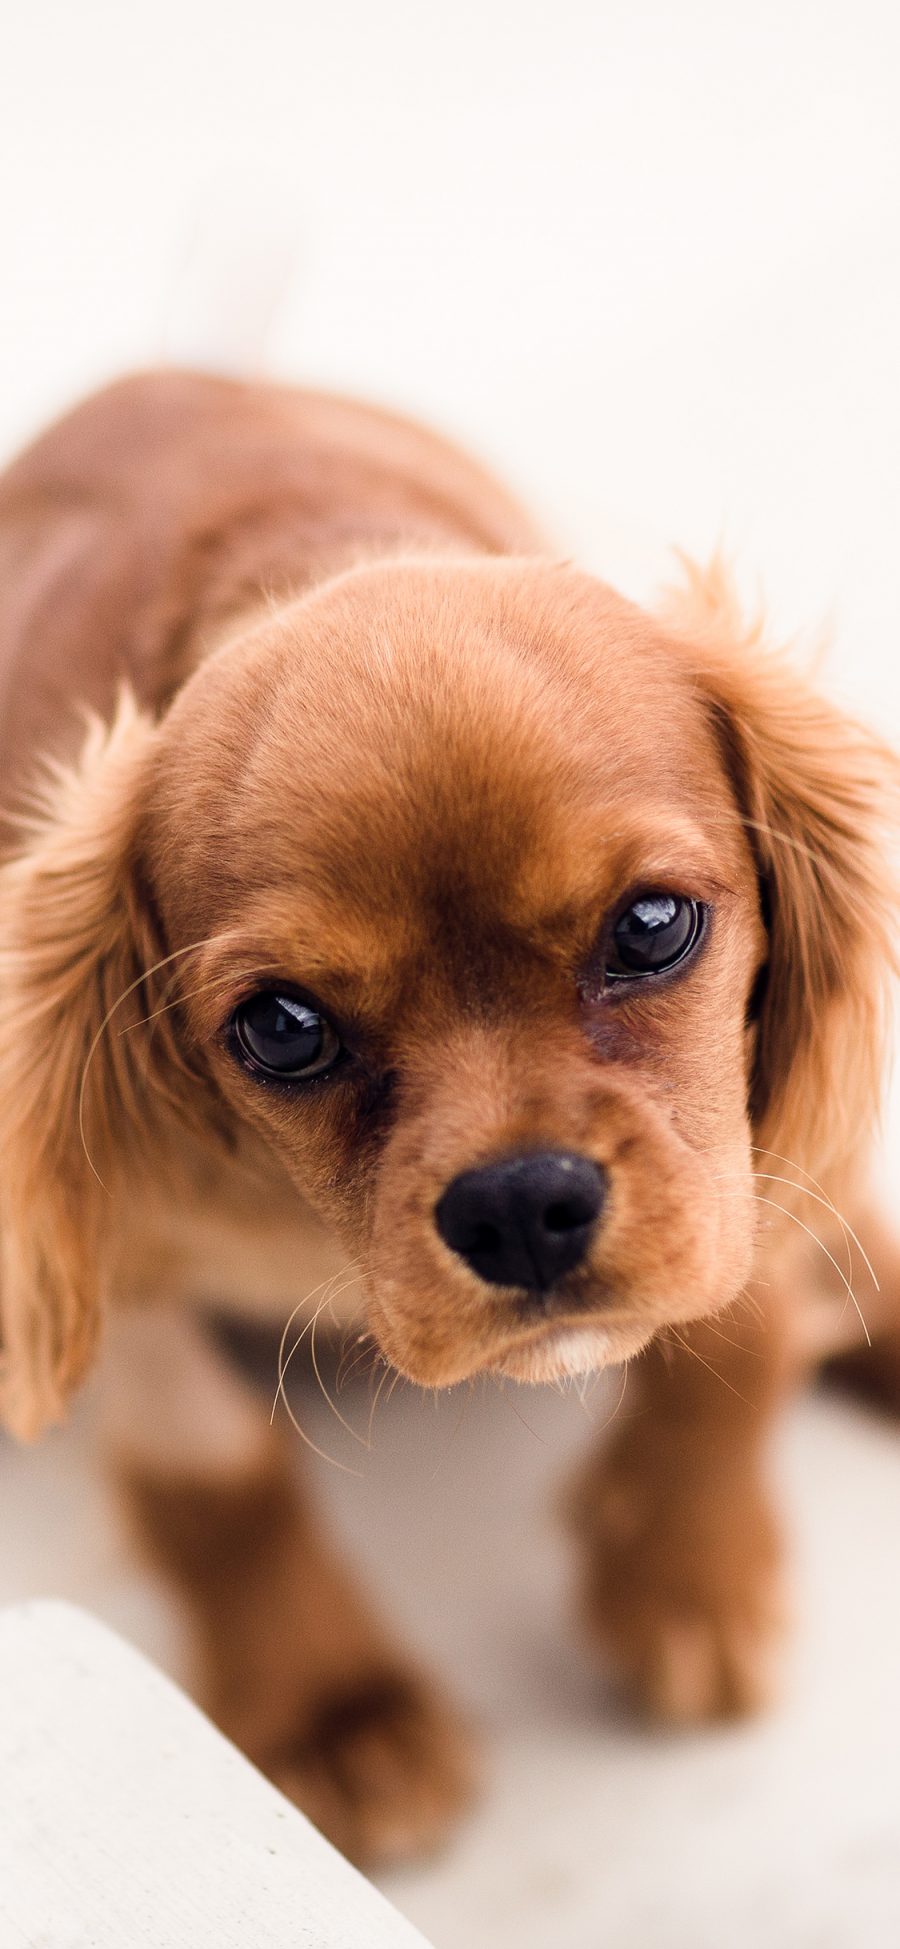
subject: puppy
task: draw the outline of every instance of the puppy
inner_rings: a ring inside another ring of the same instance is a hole
[[[25,1439],[58,1420],[104,1341],[106,1443],[144,1543],[192,1608],[206,1703],[222,1725],[348,1853],[365,1862],[434,1841],[470,1789],[469,1751],[449,1708],[391,1640],[318,1530],[260,1400],[222,1361],[202,1323],[208,1303],[287,1318],[348,1263],[360,1270],[363,1320],[385,1362],[430,1388],[488,1372],[535,1383],[633,1361],[624,1411],[574,1496],[587,1625],[648,1706],[681,1721],[745,1711],[763,1698],[781,1611],[780,1545],[763,1475],[771,1420],[814,1349],[862,1337],[852,1282],[865,1283],[870,1378],[900,1393],[900,1281],[893,1247],[866,1212],[865,1151],[879,1096],[896,901],[886,853],[897,807],[894,758],[743,628],[720,566],[651,617],[550,552],[521,509],[467,458],[429,433],[368,407],[286,389],[166,372],[119,382],[47,432],[0,483],[3,862],[0,868],[0,1178],[3,1413]],[[878,1296],[833,1201],[848,1209],[890,1275]]]

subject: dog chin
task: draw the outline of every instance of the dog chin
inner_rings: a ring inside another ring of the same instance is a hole
[[[555,1333],[549,1332],[539,1339],[509,1350],[493,1367],[494,1372],[523,1383],[536,1385],[561,1379],[588,1375],[615,1363],[622,1356],[609,1331],[597,1325],[588,1327],[566,1328]]]

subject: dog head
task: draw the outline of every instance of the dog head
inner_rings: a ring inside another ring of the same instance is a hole
[[[91,1355],[111,1190],[179,1124],[227,1143],[252,1126],[348,1245],[365,1273],[369,1322],[384,1355],[413,1380],[440,1386],[486,1369],[534,1380],[589,1370],[635,1353],[660,1327],[718,1310],[738,1293],[752,1268],[755,1227],[753,1146],[789,1154],[805,1171],[827,1171],[857,1143],[877,1104],[893,901],[881,839],[894,779],[889,754],[741,631],[722,574],[694,578],[676,616],[654,621],[574,569],[538,561],[409,561],[361,567],[284,607],[219,650],[195,672],[158,725],[124,704],[109,734],[94,729],[77,772],[56,775],[28,846],[1,871],[4,1299],[8,1418],[23,1430],[51,1419]]]

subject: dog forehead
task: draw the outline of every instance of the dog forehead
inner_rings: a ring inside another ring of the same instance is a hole
[[[683,660],[650,619],[588,577],[545,564],[501,562],[358,571],[286,610],[202,677],[195,720],[179,712],[178,764],[191,798],[191,819],[179,821],[180,879],[209,926],[233,924],[259,896],[300,913],[311,910],[371,943],[381,928],[394,956],[402,936],[435,942],[457,923],[475,937],[501,922],[524,928],[603,893],[638,826],[651,846],[699,806],[720,821],[728,794],[711,730]]]
[[[289,807],[311,853],[352,875],[377,861],[405,880],[509,873],[515,862],[559,841],[566,826],[603,803],[615,812],[650,791],[680,803],[712,740],[678,660],[648,619],[588,578],[526,568],[513,575],[507,563],[357,574],[285,620],[261,729],[246,775],[248,790],[259,807],[269,796],[277,830]]]

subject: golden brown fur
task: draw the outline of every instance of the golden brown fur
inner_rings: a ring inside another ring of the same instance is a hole
[[[719,564],[651,617],[551,555],[504,492],[437,438],[369,409],[291,391],[171,374],[114,386],[50,431],[0,484],[6,858],[0,869],[0,1120],[4,1414],[27,1437],[57,1418],[95,1355],[103,1309],[167,1303],[173,1320],[210,1293],[197,1240],[224,1240],[225,1303],[288,1307],[343,1255],[363,1269],[365,1318],[387,1360],[429,1386],[491,1369],[532,1381],[642,1356],[613,1451],[589,1468],[576,1498],[589,1622],[652,1705],[683,1718],[745,1708],[764,1693],[761,1670],[779,1611],[777,1530],[762,1485],[766,1430],[805,1356],[803,1308],[819,1292],[846,1333],[846,1308],[806,1267],[780,1206],[814,1224],[838,1259],[846,1240],[827,1198],[861,1208],[866,1143],[878,1109],[895,910],[887,844],[896,818],[895,760],[742,625]],[[351,1851],[363,1856],[430,1837],[466,1789],[467,1767],[445,1714],[403,1669],[291,1501],[282,1465],[266,1443],[235,1474],[224,1457],[192,1465],[182,1413],[168,1466],[153,1435],[150,1401],[145,1453],[118,1456],[148,1544],[195,1606],[216,1713]],[[551,1314],[480,1278],[439,1236],[433,1213],[448,1183],[476,1165],[540,1148],[576,1151],[605,1170],[608,1198],[584,1262],[562,1282]],[[237,1061],[228,1023],[248,992],[287,980],[314,994],[341,1028],[352,1057],[331,1079],[289,1092],[264,1086]],[[713,915],[698,952],[679,977],[613,993],[600,972],[598,941],[629,888],[677,888]],[[361,1696],[376,1700],[386,1736],[351,1784],[345,1733]],[[341,1668],[331,1671],[308,1603],[316,1578]],[[874,1328],[889,1350],[898,1328],[888,1288]],[[76,704],[96,713],[79,739]]]

